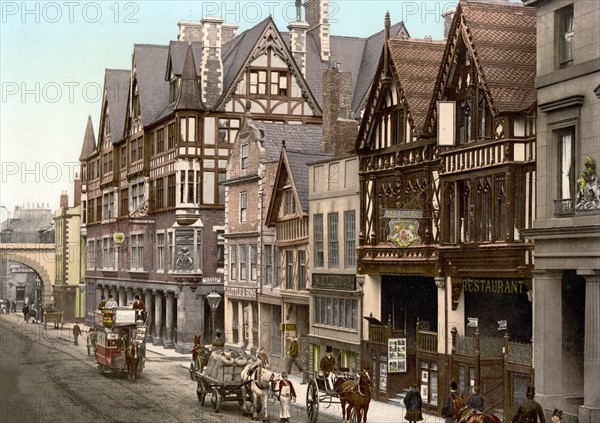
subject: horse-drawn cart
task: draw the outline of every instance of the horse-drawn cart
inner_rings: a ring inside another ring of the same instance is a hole
[[[321,371],[316,377],[310,379],[307,387],[306,400],[307,415],[310,423],[316,423],[318,419],[319,410],[322,403],[327,409],[333,404],[341,404],[343,421],[357,422],[357,407],[363,407],[363,403],[368,407],[371,397],[371,392],[373,385],[368,371],[363,370],[357,378],[349,374],[347,368],[343,368],[336,372],[336,378],[333,390],[327,388],[326,383],[326,379]],[[358,422],[360,423],[361,419],[361,414],[358,415]]]
[[[119,372],[127,372],[130,380],[134,382],[144,369],[146,349],[145,345],[146,327],[146,322],[136,319],[136,310],[120,308],[118,309],[104,309],[96,312],[94,329],[96,334],[95,355],[98,368],[102,373]]]
[[[211,403],[215,414],[219,412],[221,403],[227,401],[233,401],[238,402],[242,408],[245,402],[248,398],[244,398],[242,386],[248,383],[242,379],[241,372],[248,365],[248,360],[240,357],[234,359],[226,353],[214,352],[209,356],[207,365],[200,371],[196,371],[195,378],[198,382],[196,390],[199,402],[204,406],[206,394],[211,393]]]
[[[62,329],[64,325],[63,317],[65,312],[50,308],[44,312],[44,328],[47,329],[48,323],[52,323],[55,329],[61,328]]]

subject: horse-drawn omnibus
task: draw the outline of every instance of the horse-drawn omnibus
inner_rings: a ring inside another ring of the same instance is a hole
[[[117,308],[100,310],[95,313],[95,324],[96,338],[95,355],[98,368],[102,373],[119,372],[127,372],[129,379],[133,382],[137,379],[137,375],[142,373],[145,364],[146,346],[145,348],[146,322],[140,319],[136,320],[136,310],[127,308]]]

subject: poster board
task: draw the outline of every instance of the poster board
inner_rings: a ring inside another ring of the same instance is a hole
[[[406,338],[393,338],[388,340],[388,373],[407,373],[407,361],[406,342]]]

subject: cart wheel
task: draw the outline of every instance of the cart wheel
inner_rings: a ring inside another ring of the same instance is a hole
[[[212,391],[211,402],[213,406],[213,412],[218,413],[220,408],[221,396],[217,388],[215,386]]]
[[[310,423],[315,423],[317,422],[319,407],[319,389],[315,379],[312,379],[309,383],[307,390],[306,399],[306,403],[308,419]]]
[[[195,369],[194,368],[194,364],[192,363],[191,362],[189,370],[190,374],[190,377],[193,382],[195,380],[194,373]]]
[[[206,392],[206,389],[202,379],[199,379],[198,382],[196,391],[198,399],[198,400],[203,407],[205,403]]]

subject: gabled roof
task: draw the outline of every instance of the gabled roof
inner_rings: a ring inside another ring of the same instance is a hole
[[[177,100],[174,109],[175,111],[180,110],[200,110],[204,109],[201,99],[201,95],[191,43],[188,46],[184,66],[181,77],[181,82]]]
[[[111,138],[113,144],[119,141],[124,135],[126,110],[127,106],[131,72],[127,70],[105,69],[104,99],[108,107]],[[100,131],[102,131],[104,122],[100,121]],[[104,113],[101,113],[101,119],[103,119]]]
[[[91,115],[88,117],[88,121],[86,127],[82,149],[79,160],[83,161],[90,157],[96,150],[96,142],[93,127]]]
[[[426,132],[424,127],[426,118],[445,46],[445,41],[438,41],[411,39],[389,39],[386,45],[389,55],[388,73],[386,77],[392,76],[399,92],[399,101],[408,112],[408,119],[417,134]],[[367,102],[357,140],[356,149],[365,148],[371,124],[376,124],[373,117],[382,100],[380,97],[385,96],[389,85],[381,86],[390,83],[384,80],[384,54],[381,54],[379,64]]]
[[[283,195],[277,195],[282,191],[289,181],[301,215],[308,215],[309,170],[308,165],[313,162],[333,158],[333,155],[319,152],[300,151],[288,150],[285,143],[283,145],[280,156],[277,170],[273,186],[273,190],[265,222],[267,226],[275,226],[283,197]]]
[[[461,35],[466,44],[471,58],[474,62],[485,89],[487,98],[494,115],[506,112],[516,112],[526,110],[536,102],[535,80],[536,70],[536,9],[516,3],[492,3],[461,0],[457,7],[450,30],[442,63],[436,83],[435,99],[441,100],[448,81],[450,70],[456,51],[456,39]],[[432,124],[435,102],[431,103],[427,120]]]
[[[169,85],[164,76],[165,66],[168,55],[169,46],[135,44],[134,48],[133,63],[135,71],[135,75],[138,85],[139,91],[142,125],[147,126],[155,121],[168,104],[169,100]]]

